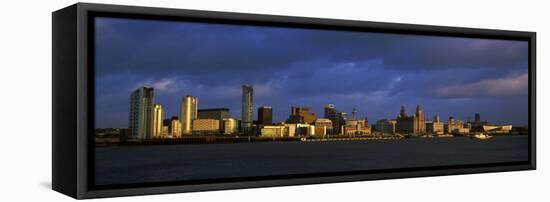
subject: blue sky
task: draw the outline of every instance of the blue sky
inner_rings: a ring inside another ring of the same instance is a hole
[[[188,94],[199,97],[199,108],[229,108],[232,116],[240,119],[241,103],[241,84],[252,84],[254,88],[254,117],[258,106],[268,105],[273,107],[274,120],[281,121],[287,119],[292,105],[311,107],[319,116],[323,116],[323,106],[330,103],[335,104],[337,109],[351,114],[353,108],[357,109],[359,117],[367,117],[371,123],[383,118],[396,118],[401,105],[406,106],[408,114],[413,113],[417,104],[421,104],[428,119],[438,114],[444,121],[450,116],[466,120],[474,117],[474,113],[479,112],[482,119],[499,124],[527,125],[528,118],[528,42],[519,41],[392,34],[238,25],[197,23],[113,18],[96,18],[96,59],[96,127],[128,127],[129,94],[139,86],[155,87],[156,102],[164,106],[165,116],[177,116],[181,97]]]

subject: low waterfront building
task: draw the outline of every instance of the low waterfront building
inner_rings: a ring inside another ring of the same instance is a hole
[[[224,118],[223,121],[223,134],[229,135],[230,134],[234,134],[238,133],[238,127],[239,125],[238,120],[237,120],[233,118]]]
[[[353,120],[346,120],[346,122],[344,126],[342,126],[342,135],[370,135],[371,133],[371,128],[367,120],[363,119],[361,120],[357,120],[351,119]]]
[[[169,136],[170,135],[169,126],[165,125],[163,125],[162,128],[162,136],[165,137]]]
[[[177,117],[171,119],[171,123],[170,127],[171,131],[170,133],[172,137],[181,137],[182,133],[182,125],[180,121],[180,120],[177,119]]]
[[[285,126],[278,126],[280,125],[275,126],[271,125],[266,125],[268,126],[262,126],[260,134],[265,137],[283,137],[285,134]]]
[[[283,124],[285,127],[284,135],[289,137],[293,137],[296,136],[296,124]]]
[[[229,118],[230,118],[229,108],[210,108],[208,109],[198,109],[198,114],[197,118],[200,119],[213,119],[218,120],[219,124],[220,124],[218,128],[221,130],[223,130],[224,126],[224,119]]]
[[[333,124],[331,120],[329,119],[324,118],[320,118],[315,121],[315,135],[319,135],[324,136],[328,134],[332,134],[333,132]]]
[[[315,127],[314,125],[306,124],[308,123],[302,124],[304,123],[300,123],[296,124],[296,135],[299,136],[310,136],[315,135]]]
[[[512,129],[512,125],[495,126],[491,125],[483,125],[483,128],[484,132],[491,134],[505,134],[510,133],[510,132]]]
[[[327,128],[325,127],[319,127],[315,126],[315,128],[314,135],[319,136],[323,136],[327,135]]]
[[[219,120],[213,119],[197,119],[193,121],[193,132],[197,134],[211,133],[215,133],[219,131]]]
[[[464,122],[461,120],[455,120],[453,116],[450,116],[446,124],[445,125],[445,132],[451,134],[465,134],[469,133],[469,128],[465,128],[464,126]]]
[[[426,128],[428,133],[431,133],[440,135],[445,133],[444,127],[444,123],[440,121],[440,120],[439,116],[435,116],[433,121],[427,121],[426,124]]]

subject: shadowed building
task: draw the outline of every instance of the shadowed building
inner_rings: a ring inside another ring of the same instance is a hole
[[[338,112],[335,108],[334,104],[329,104],[324,107],[324,118],[331,120],[333,126],[333,130],[327,134],[339,134],[340,132],[341,126],[345,125],[346,115],[344,112]]]
[[[183,134],[191,134],[192,131],[193,121],[198,118],[198,98],[190,95],[186,95],[188,96],[183,97],[181,101],[180,110],[180,120]]]
[[[143,139],[149,139],[153,137],[154,132],[153,128],[154,120],[153,122],[154,102],[154,88],[140,87],[133,92],[130,96],[129,124],[130,134],[130,138]]]
[[[475,113],[475,118],[473,122],[468,122],[468,123],[470,126],[471,131],[476,132],[483,132],[484,130],[483,126],[486,125],[491,125],[486,121],[482,121],[479,113]]]
[[[258,114],[257,124],[262,125],[271,125],[273,121],[272,120],[272,107],[270,106],[263,106],[258,108]]]
[[[396,120],[382,119],[383,120],[378,120],[376,123],[376,131],[383,133],[394,134],[396,131]]]
[[[253,119],[253,87],[250,85],[243,85],[242,88],[242,110],[241,117],[242,115],[241,124],[241,128],[244,133],[249,133],[253,131],[252,129]]]
[[[223,128],[223,120],[229,118],[230,118],[229,108],[212,108],[210,109],[199,109],[198,112],[198,119],[214,119],[219,121],[219,126],[220,132]]]

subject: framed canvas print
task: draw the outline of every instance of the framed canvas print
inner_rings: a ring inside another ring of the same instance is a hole
[[[53,12],[53,189],[75,198],[88,198],[322,183],[535,169],[535,32],[526,32],[325,19],[79,3]]]

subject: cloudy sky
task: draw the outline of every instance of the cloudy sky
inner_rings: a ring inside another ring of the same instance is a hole
[[[410,115],[419,103],[429,119],[438,114],[444,120],[451,116],[466,120],[474,117],[474,113],[479,112],[483,120],[499,124],[527,125],[528,119],[528,45],[526,41],[515,41],[446,37],[338,31],[218,24],[107,18],[96,18],[96,127],[128,127],[129,94],[140,86],[155,87],[155,101],[165,108],[165,116],[177,116],[181,97],[188,94],[199,97],[199,108],[229,107],[232,116],[240,119],[241,103],[241,84],[251,84],[254,88],[254,117],[258,106],[268,105],[273,107],[275,121],[283,121],[289,116],[291,105],[311,107],[319,116],[323,116],[323,106],[330,103],[335,104],[337,109],[351,114],[352,108],[357,108],[359,117],[367,117],[371,123],[383,118],[395,118],[403,104]]]

